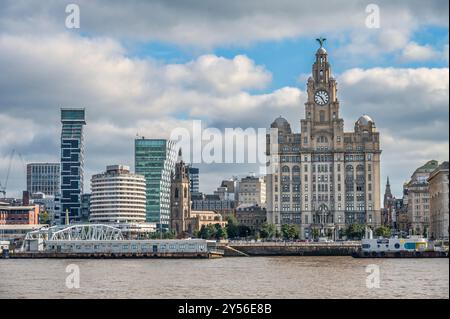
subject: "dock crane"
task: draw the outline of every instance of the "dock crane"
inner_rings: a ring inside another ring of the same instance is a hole
[[[0,194],[3,194],[3,198],[6,198],[6,193],[9,179],[12,165],[12,160],[13,162],[14,155],[17,155],[21,160],[24,165],[25,165],[24,162],[22,155],[14,149],[13,149],[10,154],[7,170],[6,176],[3,185],[1,181],[0,182]]]

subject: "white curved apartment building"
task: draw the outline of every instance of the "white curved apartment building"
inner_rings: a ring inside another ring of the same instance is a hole
[[[146,219],[146,182],[144,176],[130,173],[129,167],[121,165],[108,166],[105,173],[94,175],[91,180],[91,190],[92,192],[90,206],[90,214],[89,221],[92,223],[123,223],[127,224],[134,223],[144,223]]]

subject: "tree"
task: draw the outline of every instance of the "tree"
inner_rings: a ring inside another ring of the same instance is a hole
[[[223,239],[227,239],[227,233],[226,228],[222,228],[220,224],[216,224],[216,231],[215,238],[218,240]]]
[[[221,227],[220,224],[210,224],[206,226],[204,225],[202,226],[199,232],[199,237],[203,239],[214,239],[225,238],[226,234],[226,230]]]
[[[272,224],[265,223],[261,225],[260,232],[260,236],[265,239],[272,238],[276,235],[276,226],[273,224]]]
[[[359,239],[363,238],[365,231],[365,225],[361,224],[352,224],[347,228],[346,233],[347,237],[351,239]]]
[[[226,219],[229,225],[230,224],[238,225],[239,223],[237,219],[234,215],[229,215]]]
[[[381,237],[388,238],[391,236],[391,229],[389,227],[383,226],[381,226],[375,229],[375,234],[377,237]]]
[[[319,230],[316,228],[315,227],[312,231],[312,235],[313,239],[317,239],[319,236]]]
[[[166,239],[172,239],[176,238],[176,235],[174,230],[172,230],[170,231],[164,232],[163,234],[163,238]]]
[[[339,239],[342,239],[343,236],[345,236],[345,230],[341,229],[339,229],[338,233]]]
[[[199,237],[203,239],[208,239],[209,237],[209,232],[206,226],[205,228],[205,225],[202,225],[202,226],[198,234]]]
[[[243,237],[244,238],[248,237],[251,233],[251,229],[247,226],[243,225],[239,225],[238,228],[239,237]]]
[[[175,232],[173,231],[166,231],[161,233],[160,231],[156,231],[158,232],[150,233],[147,236],[148,239],[172,239],[176,238]]]
[[[299,229],[297,225],[293,224],[285,224],[284,226],[283,224],[281,231],[284,239],[291,239],[291,240],[299,237],[300,230]]]
[[[50,220],[50,219],[49,215],[47,211],[45,211],[40,214],[39,215],[39,223],[42,224],[49,224]]]
[[[238,221],[237,220],[235,216],[231,215],[227,217],[228,224],[227,225],[226,230],[229,238],[235,238],[239,237]]]

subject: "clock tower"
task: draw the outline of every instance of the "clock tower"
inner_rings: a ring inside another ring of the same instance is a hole
[[[339,115],[340,105],[337,95],[337,83],[332,74],[327,52],[323,45],[326,39],[318,38],[320,46],[316,52],[311,75],[307,82],[307,99],[305,103],[305,117],[300,120],[301,132],[297,133],[292,131],[288,120],[280,116],[270,125],[278,136],[267,135],[266,149],[269,171],[267,178],[267,221],[276,225],[280,229],[283,224],[295,224],[299,226],[302,238],[328,237],[334,239],[345,237],[345,229],[354,224],[365,224],[376,228],[381,224],[380,205],[380,140],[374,120],[364,113],[355,123],[354,131],[344,132],[344,121]]]
[[[316,148],[317,139],[313,138],[319,135],[324,136],[318,140],[324,143],[327,139],[329,145],[323,145],[323,147],[329,147],[338,148],[342,146],[344,124],[343,120],[339,117],[339,101],[337,97],[337,85],[336,81],[331,74],[331,66],[328,60],[328,56],[327,52],[323,46],[325,39],[319,37],[320,48],[316,51],[315,61],[312,67],[312,76],[308,78],[307,87],[308,100],[305,104],[305,119],[301,120],[302,134],[302,146],[305,148]]]

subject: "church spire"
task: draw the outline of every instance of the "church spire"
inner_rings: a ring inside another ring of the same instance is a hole
[[[385,186],[384,202],[384,206],[386,209],[389,205],[393,197],[390,186],[389,175],[387,178],[386,188]]]

